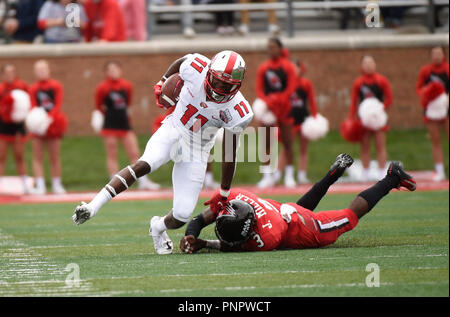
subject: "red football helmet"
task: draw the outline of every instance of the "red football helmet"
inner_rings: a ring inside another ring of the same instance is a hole
[[[237,53],[232,51],[222,51],[214,56],[209,66],[204,85],[207,96],[215,102],[218,103],[225,103],[231,100],[239,90],[243,81],[246,68],[244,59]]]

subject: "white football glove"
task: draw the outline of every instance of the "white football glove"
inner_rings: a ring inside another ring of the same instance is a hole
[[[84,202],[81,202],[81,205],[78,205],[75,210],[74,214],[72,217],[73,222],[78,225],[82,224],[88,220],[93,217],[93,213],[89,205]]]

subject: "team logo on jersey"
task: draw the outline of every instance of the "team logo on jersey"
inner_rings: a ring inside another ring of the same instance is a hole
[[[232,119],[232,117],[229,110],[227,109],[224,111],[221,110],[219,113],[220,117],[220,119],[226,123],[230,122]]]
[[[205,102],[201,102],[200,104],[200,108],[201,107],[205,109],[208,108],[207,104]]]

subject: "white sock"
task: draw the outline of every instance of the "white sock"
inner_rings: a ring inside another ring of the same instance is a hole
[[[26,175],[22,175],[21,178],[22,183],[24,188],[27,188],[27,179],[28,177]]]
[[[213,181],[213,173],[208,171],[208,172],[205,173],[205,183],[211,184]]]
[[[93,212],[92,216],[94,216],[102,206],[112,199],[112,197],[108,190],[105,188],[103,188],[94,198],[89,204],[90,207],[92,207],[92,212]]]
[[[294,167],[291,165],[289,165],[285,167],[285,177],[293,178],[294,176]]]
[[[369,169],[363,168],[363,171],[362,176],[364,181],[365,181],[369,179]]]
[[[302,170],[299,170],[297,174],[298,175],[298,179],[301,180],[307,179],[306,178],[306,171]]]
[[[61,180],[61,178],[60,177],[56,177],[52,179],[52,187],[54,188],[58,187],[62,187]]]
[[[39,177],[35,179],[36,187],[38,189],[44,189],[44,191],[46,187],[45,183],[45,179],[41,177]]]
[[[443,163],[439,163],[435,164],[435,170],[438,175],[443,175],[445,174],[444,165]]]
[[[161,217],[158,221],[155,221],[155,225],[152,228],[154,234],[159,235],[165,231],[167,230],[167,228],[164,221],[166,216],[163,216],[165,217]]]

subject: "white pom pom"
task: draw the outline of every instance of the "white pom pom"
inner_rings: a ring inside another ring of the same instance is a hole
[[[367,128],[373,130],[378,130],[382,128],[386,125],[388,117],[384,109],[384,105],[378,99],[374,98],[366,98],[360,105],[358,110],[358,114],[361,119],[362,125]]]
[[[425,112],[425,116],[430,119],[433,120],[440,120],[444,119],[447,115],[449,107],[449,99],[447,93],[443,93],[433,100],[428,104]]]
[[[26,118],[29,111],[31,107],[31,103],[30,98],[28,93],[24,91],[19,89],[16,89],[11,92],[11,94],[14,100],[12,113],[11,114],[11,118],[13,122],[18,123],[24,122]]]
[[[261,99],[257,98],[254,102],[252,106],[252,107],[254,114],[255,119],[268,126],[276,124],[277,120],[275,116],[268,108],[265,102]]]
[[[53,120],[42,107],[34,107],[29,113],[26,118],[25,123],[27,128],[30,132],[40,136],[44,136]]]
[[[91,125],[93,129],[96,133],[98,133],[102,130],[104,123],[104,115],[101,111],[97,110],[94,110],[91,117]]]
[[[308,116],[305,120],[302,125],[301,131],[303,136],[308,140],[313,141],[323,137],[328,133],[329,127],[329,123],[327,119],[321,115],[317,113],[316,117]]]

